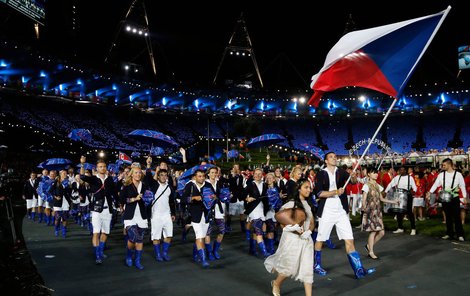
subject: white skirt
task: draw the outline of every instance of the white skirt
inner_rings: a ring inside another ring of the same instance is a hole
[[[285,276],[290,277],[297,281],[305,283],[313,283],[314,280],[313,265],[314,246],[311,237],[307,240],[300,239],[300,235],[290,232],[283,232],[281,238],[278,248],[276,253],[266,258],[264,265],[268,272],[272,273],[276,272]]]

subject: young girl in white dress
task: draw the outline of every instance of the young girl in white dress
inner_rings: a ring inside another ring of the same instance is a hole
[[[279,296],[281,286],[284,280],[289,277],[294,279],[303,283],[306,296],[312,296],[313,272],[313,241],[311,237],[312,231],[314,227],[314,221],[311,209],[307,202],[312,190],[310,183],[307,178],[298,180],[294,195],[280,210],[276,215],[276,219],[284,229],[276,253],[266,258],[264,264],[269,273],[277,272],[277,278],[271,282],[273,296]]]

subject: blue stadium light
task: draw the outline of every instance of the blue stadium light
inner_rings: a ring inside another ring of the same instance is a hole
[[[112,86],[112,90],[117,90],[117,87],[114,83]]]
[[[163,97],[162,100],[162,105],[165,106],[167,105],[167,101],[168,102],[166,97]]]
[[[9,66],[4,60],[0,60],[0,67],[5,68],[7,68]]]
[[[197,98],[194,102],[194,106],[198,109],[199,109],[199,101]]]
[[[40,75],[38,76],[43,77],[47,77],[47,75],[44,71],[40,71]]]
[[[81,79],[77,79],[77,83],[78,85],[82,85],[83,83]]]

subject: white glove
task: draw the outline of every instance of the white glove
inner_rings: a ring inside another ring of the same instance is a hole
[[[306,230],[308,231],[304,231],[301,235],[301,239],[305,240],[309,240],[307,239],[311,238],[311,234],[312,234],[311,230]]]
[[[293,225],[288,225],[283,228],[283,231],[290,232],[297,232],[301,233],[302,231],[302,227],[301,227],[297,224]]]

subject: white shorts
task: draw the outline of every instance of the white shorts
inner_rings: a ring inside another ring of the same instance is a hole
[[[26,205],[27,209],[29,209],[34,208],[38,206],[38,199],[34,198],[30,199],[26,199]]]
[[[160,240],[162,236],[162,231],[163,233],[163,237],[165,238],[169,237],[173,237],[173,222],[171,218],[171,215],[164,215],[166,216],[161,216],[156,218],[152,218],[151,221],[151,239],[154,240]]]
[[[205,223],[205,218],[203,214],[199,223],[191,222],[191,224],[194,230],[196,239],[201,239],[206,237],[209,226],[209,223]]]
[[[243,214],[245,209],[244,210],[244,205],[243,201],[238,201],[235,203],[230,203],[229,208],[229,214],[232,216],[242,215]]]
[[[42,207],[50,209],[51,207],[49,203],[49,201],[48,203],[45,199],[44,201],[39,195],[38,199],[38,203],[36,204],[40,207]]]
[[[317,241],[325,241],[329,239],[333,226],[336,226],[336,231],[337,235],[340,240],[350,240],[354,239],[351,224],[348,216],[343,210],[343,213],[330,216],[324,212],[323,213],[322,217],[317,220],[319,221],[318,230]]]
[[[109,213],[108,209],[104,209],[103,212],[100,213],[92,211],[91,214],[91,220],[93,228],[93,233],[102,233],[109,234],[110,232],[110,226],[112,218],[112,214]]]
[[[424,198],[421,197],[421,198],[414,197],[413,199],[413,203],[412,206],[415,207],[425,207],[425,203]]]

